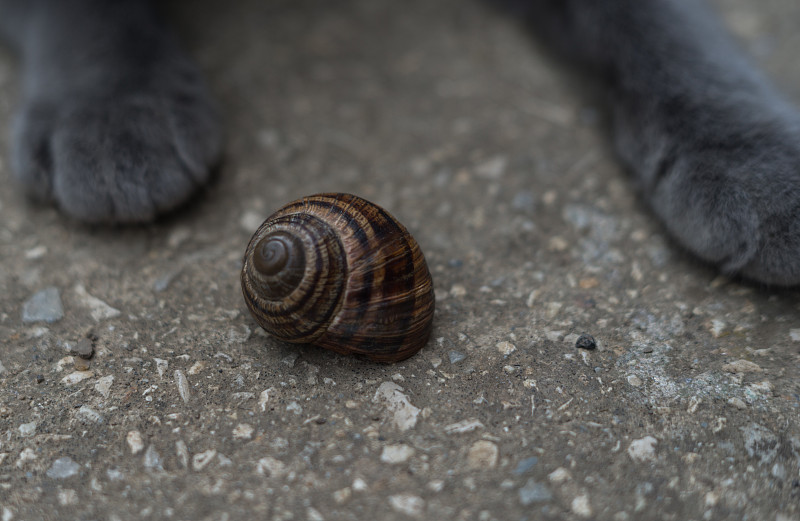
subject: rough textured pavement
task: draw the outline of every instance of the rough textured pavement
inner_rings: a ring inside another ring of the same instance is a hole
[[[372,0],[277,2],[246,1],[175,7],[188,46],[205,71],[226,115],[228,154],[216,180],[192,206],[150,227],[115,229],[85,227],[23,200],[12,181],[5,152],[0,162],[0,519],[13,520],[461,519],[465,520],[588,519],[621,521],[642,519],[791,521],[800,519],[800,421],[798,292],[765,289],[726,279],[678,250],[644,208],[615,160],[605,132],[604,115],[517,25],[476,3]],[[434,277],[437,299],[434,337],[422,352],[401,364],[383,365],[275,342],[262,334],[246,311],[238,284],[240,258],[252,230],[275,208],[299,196],[329,190],[355,192],[382,205],[403,221],[421,243]],[[718,5],[750,51],[794,100],[800,100],[799,34],[800,4],[786,0],[723,0]],[[0,55],[0,145],[7,149],[7,124],[17,97],[16,64],[8,53]],[[582,332],[597,339],[595,351],[574,347]],[[94,350],[88,362],[73,352]]]

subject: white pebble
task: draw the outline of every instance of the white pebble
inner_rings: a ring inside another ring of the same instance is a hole
[[[179,440],[175,442],[176,451],[176,455],[178,458],[178,460],[183,468],[188,468],[189,454],[188,449],[185,442],[183,440]]]
[[[503,341],[496,344],[497,349],[502,355],[507,356],[514,352],[516,349],[515,345],[507,341]]]
[[[279,460],[268,456],[260,459],[257,464],[256,469],[258,473],[270,476],[271,477],[279,477],[285,474],[286,472],[285,464]]]
[[[94,387],[97,392],[101,394],[104,398],[108,398],[110,391],[111,385],[113,384],[114,376],[112,375],[108,375],[101,378],[96,382]]]
[[[474,469],[493,468],[497,465],[499,454],[499,450],[496,444],[487,440],[478,440],[469,448],[467,459],[468,466]]]
[[[253,233],[262,223],[266,217],[260,213],[250,210],[242,215],[240,219],[240,225],[244,231],[249,233]]]
[[[397,464],[404,463],[414,455],[415,451],[412,447],[404,444],[399,444],[395,445],[388,445],[384,447],[380,457],[381,461],[390,464]]]
[[[484,428],[484,426],[479,420],[472,418],[474,419],[468,419],[455,423],[449,425],[444,428],[445,434],[460,434],[473,431],[479,428]]]
[[[451,287],[450,291],[450,295],[456,298],[458,298],[466,296],[467,292],[466,287],[460,284],[456,284]]]
[[[168,368],[168,361],[163,359],[157,358],[152,359],[155,361],[156,365],[156,369],[159,376],[163,378],[163,376],[165,372]]]
[[[275,391],[275,388],[270,388],[261,392],[260,395],[258,404],[262,412],[266,412],[267,404],[269,403],[270,393]]]
[[[46,475],[53,479],[63,479],[71,477],[79,473],[80,466],[69,457],[63,457],[54,461],[50,468],[47,470]]]
[[[144,447],[142,433],[136,430],[127,432],[126,440],[129,446],[131,453],[135,455],[142,451]]]
[[[37,456],[35,452],[32,448],[28,447],[23,449],[20,454],[16,462],[16,467],[21,468],[26,465],[27,462],[35,460]]]
[[[572,512],[579,516],[584,518],[588,518],[592,516],[592,510],[590,505],[588,495],[582,495],[574,498],[571,504],[571,508]]]
[[[233,433],[233,437],[236,439],[245,440],[251,438],[254,431],[254,429],[251,425],[247,424],[240,423],[234,428]]]
[[[195,375],[200,373],[205,368],[206,364],[206,362],[202,361],[196,361],[186,372],[190,375]]]
[[[333,493],[334,501],[338,504],[342,504],[349,500],[352,495],[352,490],[350,487],[346,487],[338,490]]]
[[[143,465],[147,468],[153,470],[163,470],[161,462],[161,458],[154,445],[151,444],[146,451],[143,460]]]
[[[634,461],[643,462],[654,460],[656,456],[655,446],[658,442],[653,436],[646,436],[645,437],[634,441],[631,443],[627,451],[629,455]]]
[[[107,319],[114,318],[120,315],[122,313],[117,309],[112,307],[103,301],[89,294],[88,293],[83,285],[79,284],[75,286],[75,292],[77,295],[78,299],[84,306],[89,308],[90,316],[97,322]]]
[[[643,383],[641,379],[638,376],[634,375],[630,375],[627,377],[627,381],[631,386],[636,387],[640,387]]]
[[[389,504],[395,511],[414,517],[418,517],[422,516],[424,510],[425,504],[424,500],[418,496],[416,496],[409,494],[397,494],[389,497]]]
[[[74,489],[66,489],[58,491],[58,501],[61,506],[65,506],[74,505],[78,503],[78,495]]]
[[[175,370],[174,374],[174,378],[178,388],[179,393],[184,403],[188,403],[190,396],[190,389],[188,381],[185,376],[181,370]]]
[[[559,467],[549,474],[548,475],[548,479],[553,483],[558,484],[562,483],[571,479],[571,475],[569,471],[563,467]]]
[[[403,394],[403,388],[392,382],[383,382],[377,390],[373,398],[373,403],[382,403],[389,411],[393,413],[393,422],[398,430],[403,431],[413,428],[416,424],[420,409],[411,404],[407,395]]]
[[[440,479],[435,479],[427,483],[426,488],[431,491],[436,493],[441,492],[444,488],[445,482]]]
[[[25,258],[28,260],[35,260],[39,259],[44,256],[47,252],[47,246],[41,245],[28,250],[25,253]]]
[[[710,325],[709,330],[714,338],[718,338],[722,336],[725,331],[727,325],[724,321],[717,319],[712,319]]]
[[[213,449],[208,450],[194,455],[192,459],[192,467],[195,471],[199,471],[206,467],[212,460],[216,455],[217,451]]]
[[[61,383],[68,385],[73,385],[94,376],[94,373],[91,371],[76,371],[68,375],[61,379]]]
[[[36,421],[22,424],[17,428],[21,436],[26,437],[33,436],[31,435],[35,434],[37,423],[36,425]]]
[[[85,405],[82,405],[78,410],[76,414],[77,417],[85,422],[96,423],[102,423],[104,419],[102,415],[96,411]]]

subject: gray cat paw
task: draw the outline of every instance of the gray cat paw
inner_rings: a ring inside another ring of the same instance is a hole
[[[726,273],[742,275],[759,282],[774,285],[791,286],[800,284],[800,136],[791,125],[781,125],[776,123],[759,128],[755,125],[749,127],[749,133],[743,130],[734,138],[704,146],[693,145],[684,147],[653,187],[648,197],[654,209],[677,239],[698,256],[719,266]]]
[[[91,92],[75,95],[50,102],[34,99],[24,103],[13,125],[12,140],[12,167],[27,192],[38,200],[55,203],[65,213],[82,221],[96,223],[128,223],[148,221],[186,201],[207,179],[220,151],[220,133],[215,111],[199,80],[194,74],[180,76],[160,82],[157,87],[118,94]]]

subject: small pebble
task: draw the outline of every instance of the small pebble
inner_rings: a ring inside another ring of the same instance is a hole
[[[380,458],[382,462],[392,464],[398,464],[407,462],[414,454],[415,450],[410,446],[402,444],[395,445],[388,445],[384,447]]]
[[[558,484],[562,483],[571,479],[571,475],[569,471],[563,467],[559,467],[548,475],[548,479],[553,483]]]
[[[88,308],[91,316],[97,322],[108,319],[117,317],[122,313],[117,309],[112,307],[100,299],[93,296],[88,293],[83,285],[79,284],[75,286],[75,292],[82,305]]]
[[[474,419],[468,419],[446,426],[444,430],[446,434],[460,434],[473,431],[480,428],[484,428],[484,426],[479,420],[472,418]]]
[[[127,432],[126,440],[129,446],[131,453],[135,455],[143,450],[144,446],[143,440],[141,432],[135,430]]]
[[[101,423],[105,420],[102,415],[96,411],[84,405],[78,409],[76,414],[78,418],[85,422],[90,423]]]
[[[210,449],[208,450],[194,455],[192,459],[192,466],[195,471],[200,471],[209,464],[217,453],[216,449]]]
[[[474,469],[487,469],[494,468],[497,464],[499,453],[497,445],[491,441],[485,440],[478,440],[470,448],[468,453],[467,460],[468,466]]]
[[[466,354],[456,351],[451,351],[448,353],[448,357],[451,364],[455,364],[462,361],[466,358]]]
[[[532,478],[527,481],[525,485],[518,490],[520,502],[524,507],[535,503],[547,502],[552,500],[552,494],[548,488],[544,485],[537,482]]]
[[[496,348],[499,352],[505,356],[508,356],[516,350],[516,346],[508,341],[503,341],[496,344]]]
[[[538,462],[538,458],[534,456],[532,457],[526,458],[520,461],[512,472],[516,475],[520,475],[524,474],[533,468]]]
[[[190,396],[190,389],[188,381],[185,376],[181,370],[175,370],[174,375],[175,381],[178,388],[179,393],[184,403],[188,403]]]
[[[334,501],[338,504],[342,504],[348,501],[352,495],[352,490],[349,486],[344,488],[336,491],[333,494]]]
[[[722,366],[722,370],[727,372],[734,373],[761,372],[764,370],[760,366],[754,363],[744,359],[740,359]]]
[[[60,297],[59,289],[55,287],[48,287],[36,293],[26,301],[23,305],[22,319],[24,323],[28,323],[42,321],[49,323],[55,322],[63,318],[63,309]]]
[[[594,337],[586,333],[582,333],[578,338],[575,344],[576,348],[590,350],[596,349],[597,345]]]
[[[650,436],[644,436],[646,437],[633,441],[627,449],[628,454],[634,461],[643,462],[654,460],[656,457],[656,453],[655,446],[658,442],[654,437]]]
[[[22,424],[17,428],[21,436],[26,437],[33,436],[31,435],[35,434],[37,424],[33,422]]]
[[[421,517],[424,511],[425,501],[420,497],[408,494],[398,494],[389,497],[389,504],[394,510],[412,517]]]
[[[427,489],[431,491],[436,493],[441,492],[444,488],[445,482],[440,479],[436,479],[430,481],[426,486]]]
[[[73,366],[76,371],[89,371],[90,365],[86,359],[78,357],[74,358]]]
[[[38,458],[33,448],[27,447],[20,452],[16,465],[17,468],[22,468],[32,461]]]
[[[640,387],[643,383],[641,379],[638,376],[634,375],[630,375],[627,377],[627,381],[631,386],[636,387]]]
[[[40,245],[29,250],[25,252],[25,258],[28,260],[37,260],[43,257],[47,252],[47,247],[43,245]]]
[[[572,512],[579,516],[584,518],[588,518],[592,516],[592,510],[590,505],[588,495],[582,495],[574,498],[571,504],[571,508]]]
[[[450,291],[450,295],[456,298],[464,297],[467,293],[466,287],[460,284],[456,284],[452,286]]]
[[[741,399],[737,397],[732,397],[726,402],[730,405],[731,405],[740,410],[744,410],[747,406],[745,402]]]
[[[254,431],[254,429],[251,425],[242,423],[237,425],[234,429],[232,434],[235,439],[245,440],[251,438]]]
[[[156,450],[154,445],[151,444],[146,451],[144,457],[143,461],[143,465],[147,468],[153,470],[163,470],[161,459],[159,454]]]
[[[66,385],[72,385],[86,379],[93,377],[93,372],[89,371],[76,371],[68,375],[61,379],[61,382]]]
[[[393,416],[393,424],[401,431],[405,431],[415,426],[421,410],[409,402],[409,396],[403,393],[403,388],[392,382],[383,382],[378,388],[372,399],[372,403],[379,403],[383,404]]]
[[[95,390],[101,394],[104,398],[108,398],[110,391],[111,385],[113,384],[114,376],[112,375],[108,375],[101,378],[95,383]]]
[[[80,465],[75,462],[69,457],[63,457],[54,461],[50,468],[47,470],[46,475],[52,479],[64,479],[77,475],[80,469]]]
[[[71,350],[71,354],[76,355],[84,359],[90,359],[94,353],[93,345],[90,339],[86,338],[82,338]]]

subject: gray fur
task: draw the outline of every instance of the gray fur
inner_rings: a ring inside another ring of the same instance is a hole
[[[67,214],[87,222],[143,222],[182,203],[206,181],[220,150],[220,134],[216,112],[197,69],[177,46],[167,28],[158,21],[150,3],[138,0],[0,0],[0,27],[10,43],[19,50],[23,64],[22,101],[12,127],[12,168],[29,194],[37,199],[54,202]]]
[[[678,241],[701,258],[718,265],[724,272],[737,273],[768,284],[791,285],[800,283],[800,147],[800,116],[743,56],[705,4],[698,0],[508,0],[529,20],[543,40],[602,84],[614,122],[614,137],[619,156],[630,169],[648,203]],[[196,69],[182,53],[147,1],[139,0],[0,0],[0,31],[20,53],[24,65],[22,103],[14,123],[12,165],[29,194],[58,204],[66,213],[91,222],[133,222],[149,220],[183,202],[206,178],[220,151],[220,134],[214,109]]]

